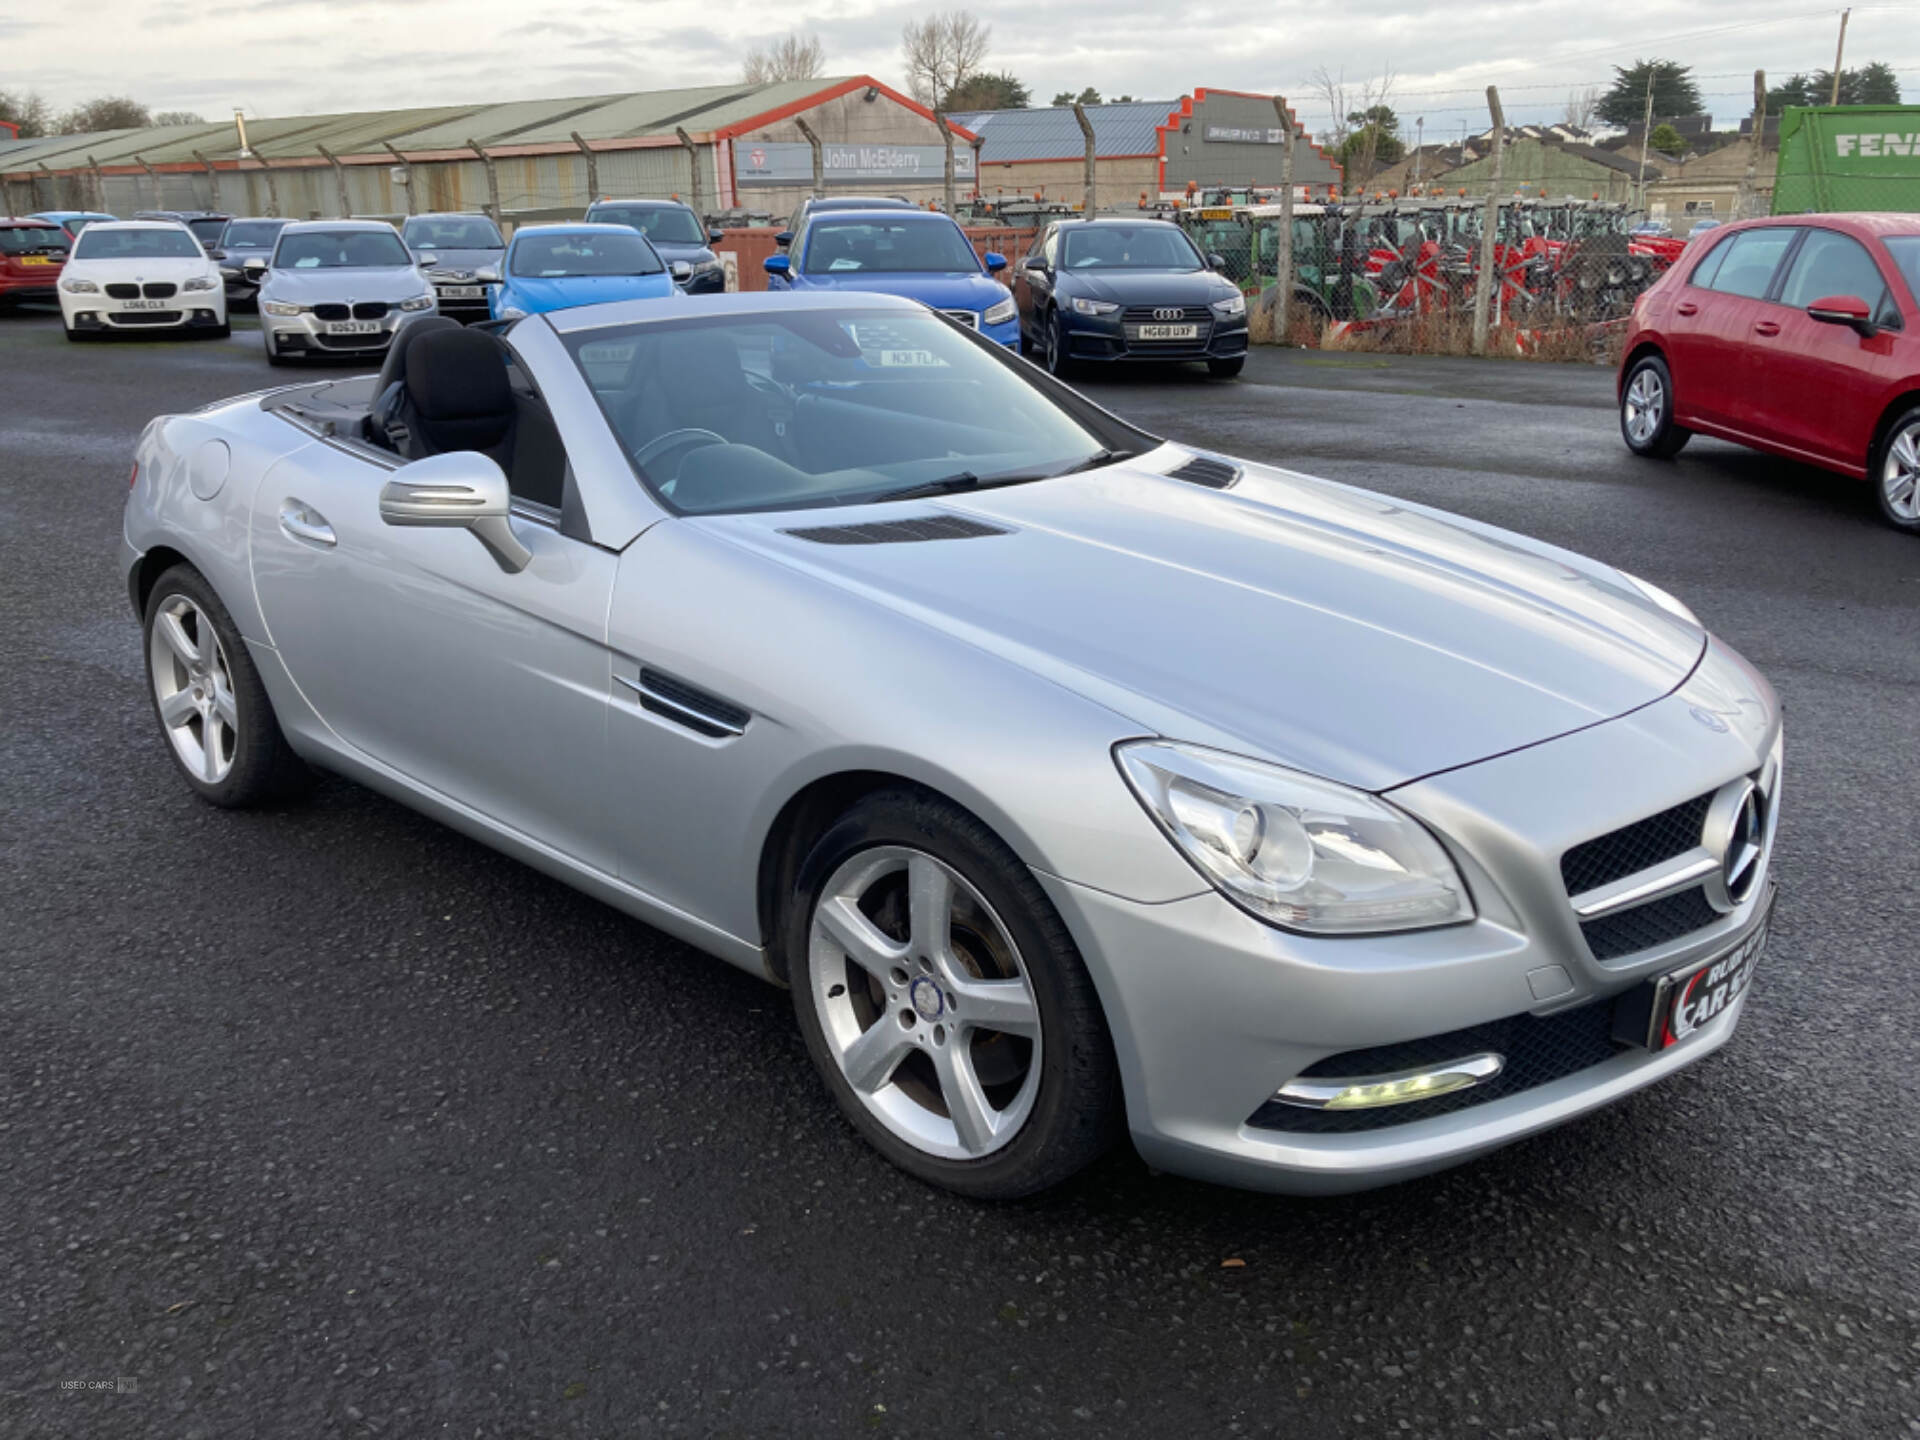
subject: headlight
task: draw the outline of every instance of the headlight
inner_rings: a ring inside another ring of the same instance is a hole
[[[301,313],[302,307],[296,304],[272,301],[262,301],[259,306],[266,314],[285,317],[297,316]]]
[[[1071,302],[1073,310],[1079,314],[1087,316],[1099,316],[1114,313],[1119,307],[1117,303],[1074,297]]]
[[[717,257],[708,259],[694,261],[691,268],[693,274],[699,274],[716,272],[723,268],[723,263]]]
[[[1648,599],[1673,616],[1699,628],[1705,628],[1691,609],[1670,593],[1646,580],[1623,571],[1619,573]]]
[[[1143,804],[1189,861],[1231,901],[1259,918],[1282,928],[1320,934],[1358,934],[1424,928],[1467,921],[1475,914],[1465,885],[1440,843],[1412,816],[1369,794],[1290,770],[1204,748],[1163,741],[1136,741],[1117,747],[1119,768]]]
[[[1222,318],[1234,318],[1244,315],[1246,310],[1245,298],[1243,294],[1237,293],[1227,298],[1211,303],[1211,308],[1216,315]]]
[[[983,314],[983,324],[989,326],[1007,323],[1017,316],[1017,308],[1015,302],[1009,297],[989,307]]]
[[[60,283],[60,288],[69,293],[99,293],[99,287],[97,283],[83,278],[64,279]]]
[[[434,296],[430,293],[414,297],[399,302],[398,309],[407,312],[417,312],[431,308],[435,303]]]
[[[523,309],[510,305],[502,307],[499,319],[513,319],[524,318],[526,313]]]
[[[216,279],[202,276],[189,279],[184,282],[181,287],[183,292],[195,292],[210,291],[216,288],[219,283]]]

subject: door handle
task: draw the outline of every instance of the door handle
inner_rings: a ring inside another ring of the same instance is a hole
[[[1779,332],[1780,328],[1778,323],[1773,321],[1758,321],[1754,326],[1755,333],[1767,337],[1776,336]]]
[[[333,547],[336,543],[335,533],[323,516],[300,500],[290,497],[283,501],[279,516],[280,527],[291,539],[323,547]]]
[[[1682,301],[1676,307],[1677,314],[1684,316],[1693,316],[1699,311],[1696,302]]]

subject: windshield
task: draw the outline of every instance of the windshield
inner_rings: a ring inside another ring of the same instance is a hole
[[[593,222],[626,225],[641,231],[655,241],[675,245],[705,245],[708,237],[691,209],[670,206],[642,207],[598,206],[592,209],[589,217]]]
[[[449,219],[419,219],[407,221],[403,231],[405,243],[417,251],[441,249],[503,249],[505,243],[497,229],[490,220],[480,217],[462,217]]]
[[[37,227],[0,227],[0,254],[19,254],[50,249],[64,249],[67,244],[67,236],[58,226]]]
[[[202,258],[203,251],[190,234],[180,229],[105,229],[95,226],[87,229],[76,241],[73,258],[88,260],[111,259]]]
[[[804,274],[896,273],[980,273],[980,263],[972,247],[952,220],[933,217],[892,220],[871,219],[853,220],[823,219],[809,226]]]
[[[283,233],[273,259],[273,267],[279,269],[345,268],[411,266],[412,258],[397,234],[390,230],[343,230]]]
[[[1173,226],[1149,225],[1101,225],[1074,227],[1065,231],[1063,268],[1070,270],[1152,270],[1196,271],[1204,268],[1199,254],[1186,236]]]
[[[518,236],[511,253],[511,273],[516,276],[548,278],[626,276],[659,274],[665,267],[646,239],[632,232],[609,231],[596,233],[572,233]]]
[[[229,223],[223,233],[222,244],[226,247],[255,248],[271,248],[287,222],[276,220],[260,220],[256,221],[237,221]]]
[[[188,229],[205,244],[212,244],[217,240],[227,223],[226,217],[211,217],[187,221]]]
[[[865,503],[909,487],[1041,477],[1110,458],[1108,451],[1144,449],[1146,437],[1092,411],[1084,421],[1024,376],[1022,366],[927,311],[835,310],[642,323],[574,333],[563,338],[644,483],[679,512],[703,514]]]

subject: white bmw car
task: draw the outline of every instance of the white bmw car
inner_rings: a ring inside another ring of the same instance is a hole
[[[186,226],[177,222],[118,221],[91,223],[76,241],[59,281],[59,301],[67,339],[77,342],[121,330],[180,330],[223,337],[230,333],[223,278],[217,266]]]

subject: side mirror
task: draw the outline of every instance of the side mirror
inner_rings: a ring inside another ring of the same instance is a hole
[[[1845,325],[1853,329],[1864,338],[1871,338],[1879,329],[1872,323],[1871,314],[1865,301],[1855,296],[1836,295],[1818,299],[1807,306],[1807,314],[1813,319],[1823,323]]]
[[[984,259],[986,268],[989,273],[996,273],[1006,268],[1008,264],[1006,257],[1000,253],[990,251],[985,254]]]
[[[258,283],[264,280],[269,267],[266,259],[256,258],[250,258],[243,261],[241,268],[243,275],[249,282]]]
[[[775,242],[779,247],[784,249],[791,245],[794,235],[793,230],[784,230],[777,233],[775,237]]]
[[[709,228],[707,232],[708,239],[710,244],[714,244],[720,242],[724,237],[724,233],[721,229],[713,228]]]
[[[227,257],[225,250],[218,248],[213,248],[208,250],[208,258],[216,262],[225,260]]]
[[[1227,267],[1228,262],[1223,255],[1216,253],[1211,253],[1206,257],[1208,267],[1215,271],[1224,271]]]
[[[460,451],[431,456],[400,467],[379,492],[378,507],[382,522],[395,527],[464,528],[470,530],[506,573],[517,573],[528,566],[533,555],[513,531],[509,520],[511,501],[507,479],[496,462],[480,452]]]
[[[475,272],[475,278],[478,283],[487,284],[501,283],[501,274],[499,268],[483,268]]]
[[[774,255],[766,258],[763,263],[763,268],[768,275],[784,278],[789,277],[791,270],[791,258],[785,255]]]
[[[1049,267],[1044,257],[1036,255],[1027,258],[1024,263],[1024,267],[1027,271],[1042,274],[1047,273]]]
[[[675,283],[684,283],[690,279],[692,274],[692,267],[690,262],[683,260],[675,260],[669,267],[671,277]]]
[[[417,264],[423,268],[431,268],[436,266],[440,263],[439,256],[431,254],[420,254],[417,258]]]

